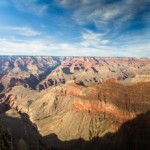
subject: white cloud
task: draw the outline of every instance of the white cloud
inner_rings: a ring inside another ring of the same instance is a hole
[[[48,5],[43,3],[44,4],[40,4],[39,5],[38,0],[25,0],[27,1],[23,0],[11,0],[16,8],[20,11],[29,12],[31,12],[40,16],[46,13],[47,9],[48,9]]]
[[[92,12],[90,9],[91,9],[90,6],[87,6],[86,10],[85,8],[83,8],[82,7],[80,11],[82,11],[82,9],[84,9],[87,12],[84,14],[88,14],[88,19],[91,20],[94,18],[94,19],[99,20],[107,21],[111,21],[115,18],[119,16],[123,15],[124,12],[128,13],[127,7],[120,7],[120,4],[117,4],[113,5],[107,5],[103,7],[100,6],[100,9],[96,6],[94,4]],[[80,12],[78,12],[76,15],[78,15],[75,17],[79,17]]]
[[[63,7],[68,9],[72,9],[73,11],[73,18],[78,22],[76,23],[83,24],[94,23],[97,27],[97,28],[101,30],[105,29],[106,30],[111,29],[109,30],[119,32],[122,28],[126,26],[130,23],[132,24],[133,22],[132,20],[135,18],[141,17],[143,19],[142,14],[141,16],[137,16],[141,11],[142,13],[145,8],[147,9],[150,5],[150,1],[148,0],[129,0],[115,1],[110,3],[104,0],[73,0],[75,1],[67,0],[56,0],[58,4],[59,4]],[[149,20],[148,16],[146,20]]]
[[[85,47],[91,46],[92,47],[97,47],[103,45],[105,45],[109,43],[109,40],[106,40],[102,38],[103,34],[104,36],[105,34],[96,33],[89,30],[85,31],[87,32],[82,33],[83,42],[82,40],[81,45]]]
[[[34,40],[28,41],[24,40],[12,39],[2,39],[1,37],[0,42],[0,50],[1,48],[0,54],[2,55],[9,54],[18,55],[16,54],[21,55],[39,55],[37,54],[41,55],[42,54],[42,50],[46,50],[48,49],[50,45],[48,46],[41,40]]]
[[[104,20],[110,20],[114,18],[115,17],[119,16],[123,14],[125,15],[124,12],[128,13],[127,9],[130,9],[130,4],[129,6],[127,2],[126,6],[122,1],[122,3],[117,2],[114,4],[105,4],[104,1],[92,0],[77,0],[73,1],[67,0],[56,0],[60,5],[66,8],[74,8],[74,15],[76,20],[79,21],[80,19],[81,23],[84,19],[85,20],[93,21],[93,19]]]
[[[110,46],[103,43],[107,43],[109,41],[102,40],[98,45],[97,43],[91,47],[91,45],[83,45],[83,43],[71,43],[73,44],[67,43],[58,43],[51,40],[51,38],[45,37],[44,39],[44,37],[41,39],[26,40],[12,39],[8,39],[0,38],[0,55],[42,55],[61,56],[102,56],[119,57],[117,56],[124,57],[122,56],[131,57],[150,57],[150,45],[149,43],[145,43],[141,44],[133,43],[129,45],[125,45],[118,47],[114,46]],[[91,40],[90,36],[84,35],[83,41],[89,39]],[[94,38],[101,35],[96,35],[92,33]]]
[[[104,45],[109,43],[111,41],[107,40],[101,40],[101,44],[105,44]]]
[[[1,33],[2,32],[10,33],[13,34],[11,33],[25,36],[30,36],[28,37],[32,36],[36,36],[41,34],[41,33],[29,27],[23,26],[25,27],[21,27],[7,26],[0,26]]]

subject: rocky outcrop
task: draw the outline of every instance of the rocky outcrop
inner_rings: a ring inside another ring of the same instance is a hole
[[[141,82],[147,82],[148,80],[143,77],[142,80],[138,80],[136,76],[147,76],[150,74],[150,70],[148,69],[150,66],[150,60],[148,59],[125,58],[98,58],[89,57],[85,58],[79,57],[65,57],[61,59],[61,65],[54,70],[42,81],[38,84],[37,88],[41,90],[53,85],[60,85],[65,83],[71,80],[73,80],[77,83],[81,83],[86,86],[92,86],[90,85],[100,84],[110,78],[113,78],[120,83],[125,84],[131,84]]]
[[[55,68],[59,65],[59,61],[53,57],[31,57],[23,56],[25,57],[19,56],[10,56],[12,57],[1,56],[0,59],[0,61],[2,65],[0,66],[1,72],[0,80],[5,89],[5,90],[10,87],[12,87],[18,85],[22,85],[26,87],[31,87],[29,88],[35,89],[37,84],[42,80]]]
[[[149,81],[150,69],[150,59],[122,58],[110,58],[88,57],[44,57],[18,56],[1,56],[0,59],[1,66],[0,67],[1,71],[0,74],[0,80],[5,88],[6,89],[13,86],[18,85],[24,85],[25,87],[29,87],[33,89],[36,89],[40,90],[48,88],[50,86],[55,86],[64,84],[69,81],[72,80],[81,85],[89,86],[97,84],[100,84],[110,78],[113,78],[120,83],[125,84],[131,84],[141,82],[145,82]]]
[[[64,141],[81,138],[88,141],[96,137],[101,137],[110,132],[116,132],[120,127],[124,123],[135,118],[138,114],[145,113],[150,110],[150,92],[150,82],[143,83],[127,86],[117,83],[112,78],[106,82],[102,83],[101,85],[85,87],[86,86],[77,85],[73,80],[64,85],[55,87],[50,87],[40,92],[29,89],[22,86],[16,86],[8,93],[4,99],[9,98],[10,104],[12,108],[20,112],[28,114],[31,121],[36,125],[39,132],[43,137],[55,133],[61,141]],[[46,137],[46,144],[49,148],[52,146],[57,148],[57,143],[55,146],[55,143],[51,144],[53,141],[51,138],[47,139]]]

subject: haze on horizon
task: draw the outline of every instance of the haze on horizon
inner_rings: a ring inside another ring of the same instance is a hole
[[[26,1],[22,0],[0,0],[0,55],[41,55],[64,56],[100,56],[123,57],[150,57],[150,0],[28,0]]]

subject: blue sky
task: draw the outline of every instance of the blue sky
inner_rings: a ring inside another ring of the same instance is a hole
[[[0,55],[42,55],[65,56],[90,56],[135,57],[150,57],[150,0],[25,0],[0,0]]]

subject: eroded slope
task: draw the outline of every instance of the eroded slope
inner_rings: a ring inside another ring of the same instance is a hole
[[[109,80],[100,85],[86,87],[75,84],[74,81],[71,81],[64,86],[50,87],[40,92],[28,89],[21,86],[16,86],[8,93],[4,99],[4,101],[9,97],[10,104],[12,108],[20,112],[28,114],[31,121],[36,125],[39,132],[43,137],[47,136],[54,133],[58,136],[59,139],[63,141],[77,139],[81,138],[88,141],[93,139],[95,137],[101,137],[108,133],[116,132],[124,122],[134,119],[138,114],[145,113],[150,110],[150,83],[143,83],[137,84],[130,86],[125,86]],[[53,146],[57,148],[60,148],[58,144],[54,142],[52,138],[48,138],[45,142],[49,147]]]

